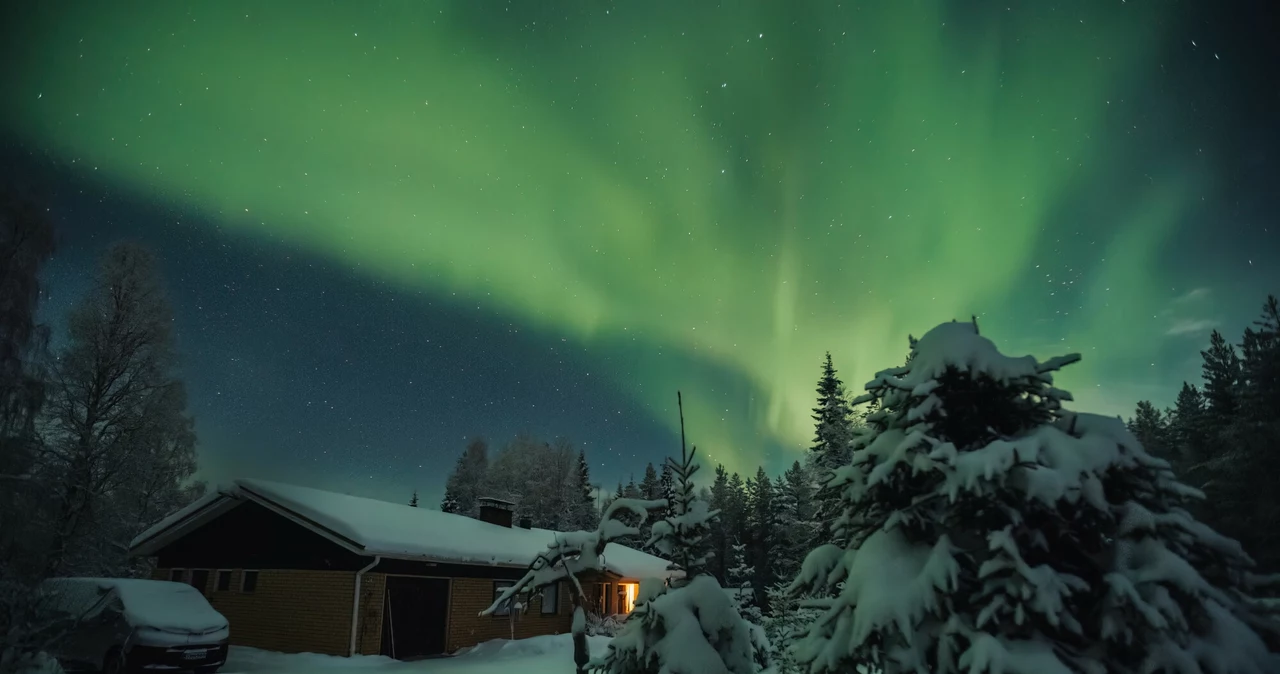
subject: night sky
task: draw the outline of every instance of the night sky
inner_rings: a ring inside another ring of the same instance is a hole
[[[481,434],[500,444],[522,429],[544,437],[564,435],[586,447],[596,478],[609,487],[679,447],[674,391],[683,390],[690,436],[710,458],[737,470],[776,469],[798,457],[813,433],[809,414],[823,351],[830,350],[851,389],[904,358],[908,335],[971,314],[1007,353],[1085,354],[1060,380],[1085,410],[1127,415],[1143,397],[1167,406],[1181,381],[1198,378],[1199,352],[1214,326],[1236,340],[1269,292],[1280,292],[1277,163],[1280,93],[1275,20],[1265,2],[726,2],[149,2],[6,3],[0,18],[0,169],[47,200],[59,228],[60,250],[48,269],[47,318],[60,326],[106,244],[123,238],[145,242],[162,258],[207,479],[251,475],[403,501],[415,487],[434,503],[466,438]]]

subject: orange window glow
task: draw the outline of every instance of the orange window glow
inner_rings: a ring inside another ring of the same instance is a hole
[[[628,613],[632,612],[638,592],[638,584],[632,583],[622,584],[625,589],[625,597],[624,612]]]

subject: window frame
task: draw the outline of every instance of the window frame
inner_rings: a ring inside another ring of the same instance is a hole
[[[214,592],[231,592],[233,587],[233,582],[234,572],[230,569],[219,569],[215,571],[214,588]],[[225,576],[226,580],[226,586],[224,589],[222,580]]]
[[[241,571],[241,581],[239,585],[241,593],[255,593],[260,581],[260,571],[256,569],[247,569]],[[247,588],[249,578],[252,573],[253,583],[253,588]]]
[[[560,581],[555,581],[550,585],[543,588],[541,592],[540,601],[540,615],[559,615],[559,609]],[[547,605],[548,589],[553,602],[551,602],[552,607],[550,611],[547,610]]]
[[[207,588],[209,583],[211,569],[197,569],[193,568],[190,571],[188,584],[196,588],[203,596],[208,594]],[[204,573],[204,582],[200,585],[195,584],[196,577],[198,573]]]
[[[493,590],[491,603],[497,600],[503,590],[514,585],[516,581],[508,580],[493,580]],[[510,616],[516,597],[513,595],[507,602],[505,608],[498,607],[491,615],[495,617],[505,618]]]
[[[168,580],[171,582],[187,583],[187,569],[183,568],[171,568],[169,571],[169,576]]]

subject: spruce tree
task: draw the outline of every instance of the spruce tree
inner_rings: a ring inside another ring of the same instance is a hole
[[[813,548],[818,529],[814,517],[812,484],[807,470],[797,460],[775,483],[775,552],[772,564],[776,578],[789,580],[796,575],[805,556]]]
[[[669,463],[664,461],[661,471],[660,478],[660,486],[661,498],[665,499],[670,503],[674,497],[674,477]],[[667,510],[660,514],[664,517],[670,513],[670,507],[668,506]]]
[[[1211,335],[1211,343],[1209,349],[1201,352],[1203,360],[1204,395],[1206,402],[1206,414],[1210,430],[1215,433],[1224,430],[1236,415],[1239,404],[1239,392],[1238,387],[1241,374],[1241,361],[1234,347],[1228,343],[1219,331],[1214,330]]]
[[[821,468],[830,471],[848,463],[853,413],[842,382],[838,376],[829,351],[825,357],[817,389],[818,396],[816,405],[811,412],[815,423],[815,436],[810,450],[817,456],[817,465]]]
[[[815,436],[810,449],[815,480],[820,486],[816,496],[817,504],[816,515],[822,526],[821,538],[825,541],[834,541],[834,516],[839,506],[836,491],[825,487],[836,469],[848,463],[853,435],[853,413],[842,382],[838,376],[829,351],[825,358],[817,389],[818,398],[812,417],[815,423]]]
[[[453,471],[447,479],[445,492],[441,505],[441,511],[466,515],[472,517],[478,517],[477,499],[485,495],[480,493],[485,486],[488,470],[488,452],[487,443],[482,439],[476,438],[471,440],[458,460]]]
[[[870,430],[855,441],[851,464],[836,472],[842,507],[837,522],[847,542],[821,546],[810,554],[791,589],[832,596],[795,651],[810,674],[852,671],[855,666],[898,672],[1200,672],[1207,674],[1280,671],[1280,664],[1256,632],[1266,624],[1245,595],[1244,572],[1250,563],[1238,544],[1196,521],[1185,508],[1200,493],[1179,483],[1166,462],[1148,454],[1120,420],[1063,410],[1071,395],[1052,386],[1053,372],[1080,359],[1076,354],[1047,361],[1004,356],[968,322],[938,325],[917,342],[908,365],[880,372],[866,387],[880,409],[869,417]]]
[[[1183,472],[1192,486],[1199,486],[1190,476],[1193,465],[1205,459],[1207,440],[1204,399],[1199,389],[1184,381],[1169,417],[1169,440],[1176,449],[1175,453],[1181,460],[1185,468]]]
[[[753,585],[754,569],[749,563],[747,545],[741,542],[736,542],[731,545],[729,558],[727,562],[729,578],[726,587],[736,599],[735,607],[744,618],[757,625],[762,625],[762,617],[759,598]],[[762,590],[759,594],[764,595]]]
[[[718,517],[711,523],[710,542],[713,553],[710,564],[710,571],[721,583],[727,583],[727,561],[734,536],[725,517]],[[718,464],[715,469],[715,477],[710,490],[710,507],[719,512],[723,512],[730,507],[731,500],[728,473],[724,466]]]
[[[699,467],[695,462],[696,448],[686,451],[682,441],[681,460],[669,459],[675,480],[675,496],[671,516],[653,524],[650,544],[672,563],[669,568],[676,574],[665,587],[660,581],[643,581],[633,611],[619,633],[611,640],[604,655],[590,664],[594,670],[610,674],[699,674],[704,673],[755,674],[770,667],[770,648],[762,629],[743,619],[709,569],[711,527],[718,513],[697,495],[692,479]]]
[[[595,501],[588,463],[586,459],[584,450],[580,450],[577,456],[576,467],[576,489],[577,504],[572,521],[572,527],[581,530],[586,530],[590,528],[592,522],[596,520]]]
[[[768,612],[767,599],[764,594],[764,589],[772,585],[775,580],[773,561],[775,552],[774,530],[775,510],[773,487],[771,480],[762,467],[759,467],[755,476],[750,482],[748,508],[745,518],[749,544],[747,562],[750,566],[752,587],[761,588],[756,597],[756,603],[763,611]]]
[[[652,463],[647,464],[644,476],[637,487],[639,498],[652,501],[666,498],[663,494],[657,472]],[[650,537],[650,523],[645,523],[640,528],[641,532],[639,537],[638,542],[647,542]]]
[[[419,506],[419,499],[417,490],[415,489],[412,494],[411,498],[408,503],[409,507],[415,507],[415,508]]]
[[[1128,428],[1143,445],[1146,450],[1153,455],[1172,462],[1174,455],[1169,436],[1168,420],[1151,402],[1143,400],[1137,404],[1134,417],[1128,422]]]
[[[648,500],[656,500],[662,498],[662,493],[661,486],[658,475],[652,463],[646,465],[645,473],[642,480],[638,486],[641,497]]]
[[[1273,296],[1264,305],[1262,315],[1243,335],[1235,415],[1215,437],[1215,451],[1210,463],[1210,494],[1216,498],[1212,512],[1219,516],[1223,532],[1239,537],[1264,570],[1271,573],[1280,572],[1280,501],[1276,478],[1280,473],[1280,368],[1280,310]]]

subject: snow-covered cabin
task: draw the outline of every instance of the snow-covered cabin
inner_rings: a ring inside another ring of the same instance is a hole
[[[130,543],[133,555],[155,559],[154,578],[192,583],[231,623],[231,643],[285,652],[384,654],[403,659],[450,652],[491,639],[562,633],[570,630],[572,610],[568,588],[562,583],[535,596],[513,622],[509,615],[479,616],[505,586],[522,576],[529,562],[552,542],[555,532],[512,525],[511,504],[493,499],[481,500],[480,519],[316,489],[242,478],[189,505],[146,530]],[[604,552],[606,573],[583,580],[595,611],[607,614],[628,612],[640,579],[668,577],[666,560],[611,542]]]

